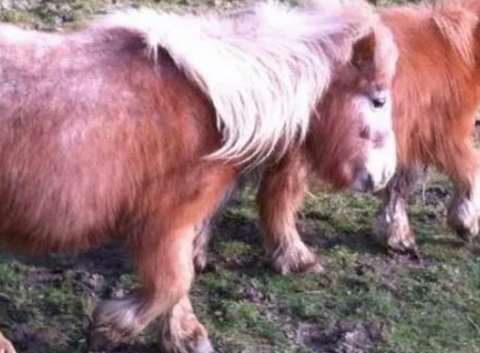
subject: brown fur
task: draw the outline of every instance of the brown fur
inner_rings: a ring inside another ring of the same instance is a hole
[[[162,323],[163,347],[168,352],[210,352],[207,332],[195,317],[188,300],[188,293],[194,276],[192,259],[194,252],[195,225],[204,223],[218,207],[243,167],[232,162],[204,159],[221,146],[221,136],[217,129],[214,109],[210,101],[175,65],[167,54],[160,49],[155,62],[145,54],[145,45],[140,34],[122,28],[96,29],[65,35],[38,34],[36,40],[0,41],[0,72],[2,76],[0,100],[0,163],[2,167],[0,171],[0,237],[2,244],[16,250],[35,252],[87,249],[113,238],[122,239],[132,251],[143,287],[139,292],[124,300],[106,302],[96,310],[94,317],[95,331],[118,341],[136,334],[159,315]],[[375,42],[370,39],[356,51],[367,59],[355,66],[340,62],[336,75],[338,79],[314,115],[306,145],[302,146],[318,176],[342,187],[350,185],[357,169],[362,166],[364,149],[369,143],[360,133],[362,128],[349,101],[352,94],[364,90],[369,78],[371,54],[375,51]],[[322,155],[327,153],[329,157],[322,163]]]
[[[427,6],[384,9],[382,17],[393,31],[400,53],[397,75],[394,86],[396,105],[394,118],[398,147],[400,169],[405,171],[414,170],[422,166],[433,166],[446,173],[456,185],[457,193],[449,213],[449,223],[461,236],[474,236],[478,231],[478,198],[476,192],[480,170],[480,157],[473,144],[473,135],[476,111],[480,102],[480,67],[478,63],[480,51],[479,39],[480,31],[480,6],[477,1],[461,0],[445,2]],[[377,219],[377,232],[393,250],[408,251],[416,249],[414,234],[409,225],[405,208],[409,189],[414,181],[407,172],[400,172],[386,191],[385,204]],[[398,191],[399,185],[404,186]]]
[[[393,32],[401,55],[394,84],[395,103],[395,128],[399,150],[399,164],[403,167],[412,168],[419,164],[433,165],[448,173],[455,181],[468,187],[479,163],[470,147],[475,112],[479,102],[480,94],[477,84],[480,72],[476,64],[478,56],[476,40],[478,25],[477,14],[461,6],[461,2],[446,2],[442,4],[415,8],[413,7],[384,9],[382,17]]]
[[[456,184],[457,192],[450,209],[449,222],[460,235],[467,237],[478,232],[478,196],[475,191],[479,184],[480,159],[472,140],[476,112],[480,101],[480,27],[479,22],[480,4],[478,0],[443,1],[434,5],[400,6],[381,9],[381,18],[392,31],[399,50],[399,60],[393,85],[394,119],[399,161],[399,170],[384,192],[384,206],[377,219],[376,230],[390,249],[416,253],[415,237],[408,223],[406,208],[408,194],[416,180],[417,171],[427,166],[434,166],[447,174]],[[295,224],[295,216],[307,187],[307,178],[304,171],[312,168],[302,152],[285,159],[270,169],[265,175],[258,196],[267,252],[274,255],[272,259],[274,268],[281,272],[301,272],[318,268],[318,261],[300,240]],[[336,153],[321,153],[323,159],[314,162],[329,165],[328,156]],[[298,249],[303,249],[303,255],[298,256]]]

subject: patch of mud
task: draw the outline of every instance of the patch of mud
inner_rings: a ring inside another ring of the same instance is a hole
[[[383,339],[383,329],[380,325],[373,323],[358,322],[337,322],[333,324],[325,329],[320,328],[316,325],[302,325],[298,331],[298,340],[313,352],[318,353],[371,353],[376,351],[379,344]]]

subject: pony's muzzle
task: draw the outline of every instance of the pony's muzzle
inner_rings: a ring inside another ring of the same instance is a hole
[[[384,188],[388,183],[395,173],[397,161],[395,140],[392,134],[381,147],[375,146],[369,149],[363,167],[358,170],[354,178],[353,186],[352,187],[354,191],[361,192],[375,192]]]
[[[358,174],[352,186],[352,190],[356,192],[369,193],[376,192],[386,187],[386,186],[393,175],[394,169],[392,171],[388,170],[384,170],[384,172],[379,176],[375,176],[377,175],[371,173],[366,170],[364,170]]]
[[[375,188],[374,180],[372,175],[365,170],[363,170],[363,171],[359,173],[354,182],[352,189],[357,192],[373,192]]]

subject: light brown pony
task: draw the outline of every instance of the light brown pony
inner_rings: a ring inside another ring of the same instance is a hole
[[[408,197],[415,182],[419,169],[432,166],[447,174],[455,184],[456,191],[449,209],[448,220],[451,227],[464,239],[471,239],[479,233],[480,201],[480,156],[474,145],[473,136],[477,109],[480,103],[480,2],[475,0],[440,1],[436,4],[387,8],[382,10],[382,18],[393,32],[400,51],[397,77],[394,84],[395,105],[394,112],[394,121],[399,157],[399,167],[396,175],[389,184],[384,195],[384,204],[377,218],[376,232],[391,250],[416,253],[415,236],[409,225],[406,209]]]
[[[449,209],[448,222],[463,239],[470,239],[478,234],[480,211],[480,156],[473,143],[475,119],[480,100],[480,2],[476,0],[450,0],[433,4],[397,6],[380,9],[381,18],[393,33],[399,52],[397,71],[393,84],[394,116],[394,127],[397,139],[398,169],[383,194],[384,204],[376,219],[375,230],[381,241],[391,250],[417,254],[415,238],[408,221],[406,208],[409,195],[421,171],[426,167],[435,167],[449,176],[456,186],[456,191]],[[274,257],[274,267],[285,273],[319,269],[315,257],[299,239],[295,224],[295,215],[302,202],[307,183],[308,170],[302,156],[298,157],[272,168],[263,179],[258,198],[262,224],[265,230],[267,249],[278,249]],[[278,259],[288,258],[292,261],[282,263]],[[289,219],[288,223],[274,221]],[[301,248],[303,256],[297,256]],[[303,173],[291,172],[302,169]]]
[[[407,198],[421,168],[435,166],[448,175],[456,184],[456,192],[449,211],[449,223],[463,238],[470,238],[478,233],[480,210],[480,162],[479,155],[473,144],[475,116],[480,100],[480,0],[449,1],[435,4],[381,8],[381,18],[394,34],[394,38],[399,50],[399,60],[393,86],[393,102],[394,126],[396,134],[399,166],[396,174],[384,192],[384,205],[377,218],[376,229],[381,239],[393,250],[416,253],[415,237],[409,226],[406,210]],[[272,255],[274,268],[283,273],[321,270],[317,258],[299,238],[295,223],[296,213],[302,203],[311,169],[304,153],[286,156],[280,163],[272,166],[264,175],[258,195],[261,221],[264,231],[267,251]],[[205,261],[200,255],[199,268]]]
[[[188,295],[194,275],[192,258],[197,225],[210,217],[243,170],[302,154],[317,175],[339,186],[369,189],[383,186],[394,173],[396,152],[389,106],[378,93],[389,90],[396,63],[396,50],[389,32],[382,25],[371,8],[363,2],[353,2],[347,6],[328,0],[323,6],[294,9],[269,3],[225,17],[181,16],[144,10],[118,14],[96,23],[79,32],[67,34],[49,34],[22,30],[5,24],[0,27],[0,238],[3,246],[35,253],[62,250],[83,250],[115,238],[125,242],[134,257],[142,288],[126,299],[104,302],[94,313],[94,331],[117,341],[136,335],[154,319],[160,317],[160,342],[165,352],[213,352],[206,330],[194,315]],[[0,340],[0,353],[14,353],[14,347],[3,336]]]

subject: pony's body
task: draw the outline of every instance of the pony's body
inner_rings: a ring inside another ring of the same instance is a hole
[[[157,316],[161,318],[162,347],[168,352],[208,352],[212,350],[205,330],[193,313],[188,294],[193,277],[193,251],[196,227],[211,216],[235,181],[241,170],[288,155],[299,149],[308,153],[314,172],[338,185],[372,189],[388,182],[395,165],[395,147],[388,103],[370,111],[368,107],[375,98],[377,71],[382,73],[381,88],[388,90],[396,61],[395,47],[388,32],[377,38],[380,24],[370,8],[361,2],[344,7],[329,1],[324,8],[293,10],[273,5],[263,5],[227,18],[213,17],[205,19],[142,11],[115,15],[80,32],[62,35],[25,31],[9,26],[0,26],[0,193],[0,238],[3,245],[31,252],[86,249],[114,237],[124,240],[134,255],[142,286],[140,292],[123,300],[106,302],[94,314],[95,330],[116,340],[135,335]],[[374,146],[366,130],[385,138],[385,146]],[[15,352],[10,343],[0,336],[0,351]],[[334,150],[327,164],[322,164],[321,154]]]
[[[404,251],[416,250],[415,240],[408,223],[406,205],[409,192],[417,177],[418,171],[426,166],[434,166],[449,175],[456,184],[457,192],[449,212],[449,222],[461,235],[466,236],[478,233],[480,210],[480,157],[473,144],[473,136],[475,117],[480,100],[480,77],[478,36],[480,32],[480,3],[475,0],[459,0],[440,3],[433,5],[403,6],[381,9],[381,18],[392,32],[399,51],[399,60],[393,86],[393,113],[399,161],[397,173],[385,191],[385,204],[377,220],[377,230],[392,249]],[[310,271],[319,269],[317,258],[300,239],[295,223],[296,213],[301,206],[309,178],[313,174],[305,152],[300,152],[290,155],[265,172],[258,195],[261,222],[264,230],[266,247],[273,259],[273,267],[283,273]]]
[[[398,251],[416,251],[414,234],[410,228],[406,212],[407,199],[419,169],[432,166],[447,174],[456,185],[456,194],[449,211],[449,223],[463,238],[477,235],[480,212],[480,156],[474,146],[473,137],[476,115],[480,100],[480,76],[478,35],[480,30],[480,3],[470,0],[461,0],[415,7],[385,8],[382,12],[382,18],[394,34],[400,53],[397,75],[394,84],[395,103],[394,121],[399,159],[399,170],[387,188],[384,197],[385,204],[377,219],[376,231],[391,249]]]
[[[201,170],[207,168],[215,169],[215,163],[200,160],[220,146],[220,135],[216,128],[212,109],[201,92],[186,80],[166,54],[159,56],[156,72],[152,73],[152,65],[136,35],[122,31],[93,31],[88,35],[68,39],[58,35],[47,35],[36,43],[21,42],[14,47],[2,48],[4,31],[0,28],[0,57],[2,76],[0,87],[2,136],[0,158],[4,167],[0,172],[0,193],[4,201],[0,207],[1,236],[9,235],[4,244],[35,250],[86,248],[96,244],[103,238],[121,234],[119,228],[134,226],[131,220],[141,222],[149,202],[154,202],[157,197],[169,206],[179,192],[168,187],[169,180],[173,178],[184,185],[181,191],[190,197],[188,177],[202,181]],[[189,174],[177,173],[189,167]],[[7,28],[9,35],[15,30]]]

